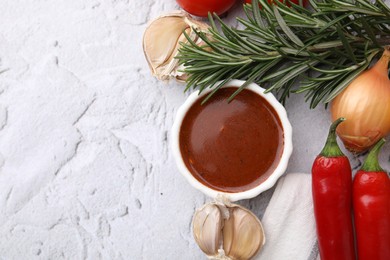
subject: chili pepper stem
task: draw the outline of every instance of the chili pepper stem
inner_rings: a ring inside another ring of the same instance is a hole
[[[328,136],[325,145],[320,154],[321,156],[328,157],[334,157],[345,156],[339,147],[339,146],[337,142],[336,129],[339,124],[344,121],[345,121],[345,118],[341,117],[336,120],[332,123],[330,127]]]
[[[379,172],[384,171],[379,164],[378,160],[378,156],[381,149],[385,142],[385,139],[382,138],[382,139],[378,141],[374,147],[373,147],[365,160],[361,170],[368,172]]]

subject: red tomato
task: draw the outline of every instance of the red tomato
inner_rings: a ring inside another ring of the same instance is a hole
[[[208,13],[209,12],[213,13],[214,12],[220,15],[224,13],[233,6],[236,0],[177,0],[177,2],[184,10],[193,15],[203,17],[207,17]]]
[[[299,4],[299,0],[290,0],[291,2],[295,4]],[[307,2],[307,0],[302,0],[303,6],[306,6]],[[247,3],[251,4],[252,2],[252,0],[245,0],[245,3]],[[269,2],[267,3],[271,3],[275,1],[273,0],[267,0]],[[281,2],[283,2],[283,0],[278,0]]]

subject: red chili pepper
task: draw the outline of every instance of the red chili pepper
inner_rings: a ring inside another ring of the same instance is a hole
[[[358,253],[359,260],[390,260],[390,180],[388,175],[380,166],[378,160],[378,154],[385,141],[381,139],[370,152],[362,167],[355,176],[353,183],[353,201],[355,225]]]
[[[321,260],[349,260],[356,259],[354,247],[354,241],[352,221],[352,173],[350,164],[348,159],[341,151],[337,143],[335,130],[340,123],[346,119],[340,118],[331,125],[326,143],[323,149],[314,161],[312,169],[312,191],[315,217],[316,221],[318,243]]]

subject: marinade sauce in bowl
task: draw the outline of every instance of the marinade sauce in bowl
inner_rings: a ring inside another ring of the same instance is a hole
[[[277,179],[284,173],[292,150],[291,137],[291,127],[284,109],[272,94],[264,94],[262,89],[255,84],[251,84],[237,95],[232,101],[228,102],[229,98],[243,82],[235,80],[230,82],[223,88],[216,92],[206,103],[202,104],[207,92],[200,95],[193,93],[179,111],[173,127],[173,150],[179,170],[190,182],[194,186],[210,196],[215,197],[219,194],[224,194],[232,201],[256,196],[261,192],[273,186]]]

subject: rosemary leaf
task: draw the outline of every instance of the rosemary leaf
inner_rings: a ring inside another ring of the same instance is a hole
[[[301,47],[304,45],[303,43],[293,32],[287,25],[283,18],[280,14],[277,7],[275,6],[273,10],[274,10],[275,17],[277,20],[279,24],[279,25],[284,32],[289,38],[289,39],[297,45]]]

